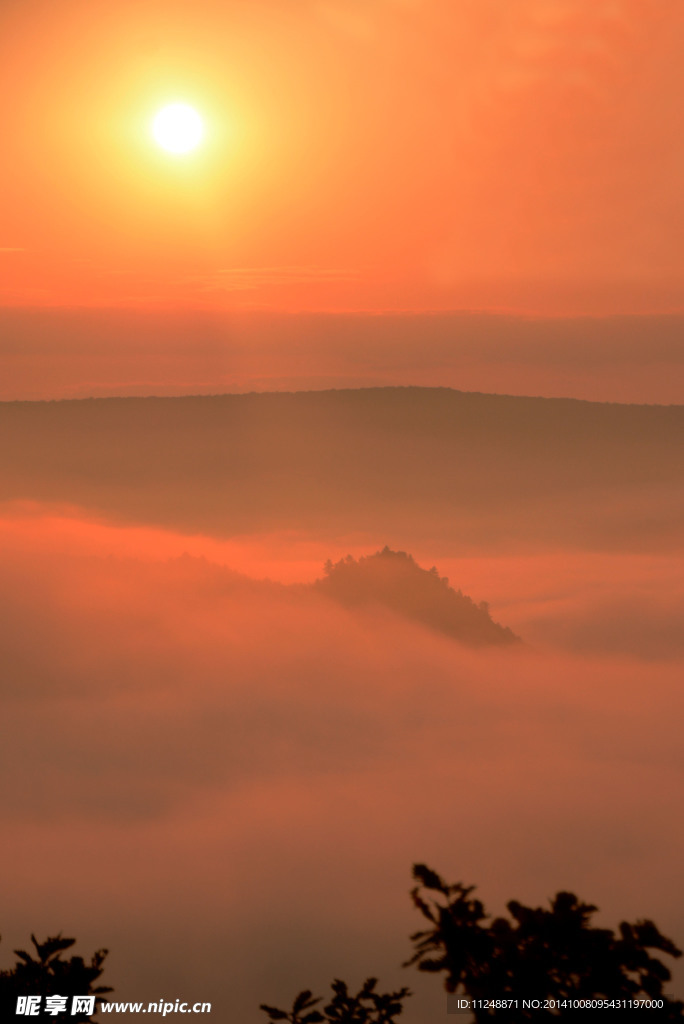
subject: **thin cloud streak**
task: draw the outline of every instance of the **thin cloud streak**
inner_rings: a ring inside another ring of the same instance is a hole
[[[315,282],[336,281],[353,281],[361,275],[359,270],[333,268],[329,269],[312,266],[284,266],[280,267],[224,268],[218,270],[206,280],[202,288],[206,291],[242,291],[257,290],[263,286],[302,284]]]

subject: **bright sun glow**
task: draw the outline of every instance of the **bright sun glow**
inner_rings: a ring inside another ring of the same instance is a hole
[[[170,152],[179,154],[188,152],[196,147],[202,139],[204,132],[202,120],[196,110],[184,103],[175,103],[165,107],[158,112],[154,119],[152,127],[154,138],[165,149]]]

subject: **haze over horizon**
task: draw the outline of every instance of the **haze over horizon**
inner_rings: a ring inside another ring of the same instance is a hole
[[[175,395],[419,385],[488,393],[571,398],[603,402],[677,404],[683,401],[684,359],[684,314],[592,317],[531,317],[475,312],[341,314],[139,309],[53,309],[0,307],[0,360],[6,372],[0,380],[0,401],[131,395]]]

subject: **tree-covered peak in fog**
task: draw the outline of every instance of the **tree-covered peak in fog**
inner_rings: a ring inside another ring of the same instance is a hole
[[[513,643],[520,640],[511,630],[493,621],[486,602],[476,603],[462,592],[451,587],[447,578],[440,576],[436,567],[427,570],[420,567],[409,553],[393,550],[386,545],[382,550],[372,555],[355,559],[350,555],[335,563],[329,560],[325,566],[325,577],[315,582],[315,586],[319,591],[348,607],[379,605],[463,642],[476,645]]]

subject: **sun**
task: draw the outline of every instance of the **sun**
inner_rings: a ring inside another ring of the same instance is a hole
[[[152,123],[152,132],[155,139],[162,148],[172,153],[181,154],[189,152],[197,147],[202,140],[204,133],[203,121],[197,111],[189,105],[184,103],[173,103],[162,108],[155,116]]]

